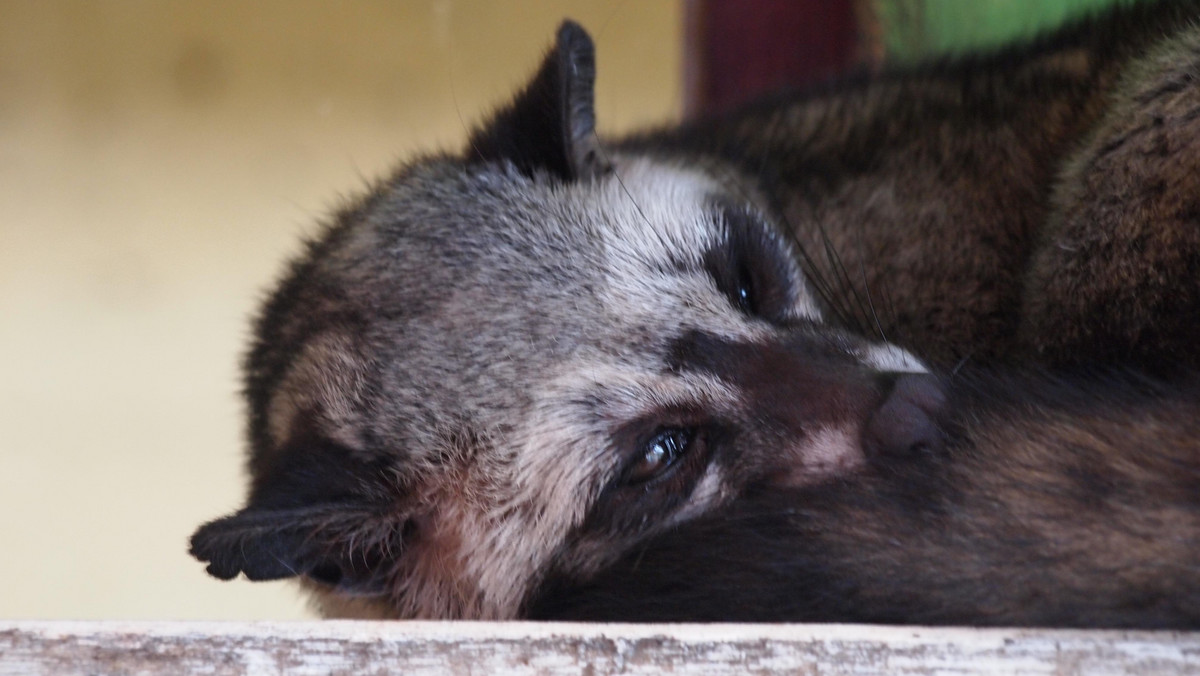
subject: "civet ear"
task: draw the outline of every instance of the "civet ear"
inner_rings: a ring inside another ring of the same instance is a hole
[[[592,39],[580,25],[568,20],[560,26],[554,48],[547,55],[537,73],[511,104],[497,112],[485,126],[473,134],[467,152],[474,160],[489,161],[508,160],[527,175],[539,170],[549,172],[565,181],[573,181],[605,173],[610,169],[600,153],[595,131],[594,83],[595,79],[595,54]]]
[[[191,537],[190,554],[207,564],[208,573],[225,581],[242,574],[253,581],[272,580],[302,576],[318,582],[361,593],[380,591],[389,562],[403,555],[409,519],[384,497],[383,469],[348,458],[345,451],[331,444],[317,444],[315,448],[289,449],[278,469],[256,483],[248,505],[234,514],[202,525]]]

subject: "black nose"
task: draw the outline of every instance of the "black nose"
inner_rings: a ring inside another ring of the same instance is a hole
[[[947,404],[945,395],[937,379],[931,375],[906,373],[892,376],[892,388],[879,407],[870,417],[864,431],[863,447],[869,456],[903,456],[942,451],[945,444],[944,435],[938,423]]]

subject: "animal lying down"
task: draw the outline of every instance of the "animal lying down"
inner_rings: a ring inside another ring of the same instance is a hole
[[[405,618],[850,621],[1127,627],[1200,627],[1200,348],[1193,337],[1200,320],[1200,37],[1197,2],[1138,5],[1001,53],[834,84],[819,92],[781,97],[720,118],[601,143],[593,132],[593,43],[570,21],[527,88],[475,132],[463,153],[415,159],[338,215],[291,268],[261,313],[246,364],[252,482],[246,508],[200,527],[190,549],[220,579],[300,578],[327,615]]]

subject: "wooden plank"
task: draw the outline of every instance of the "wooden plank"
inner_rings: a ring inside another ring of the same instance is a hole
[[[0,675],[106,675],[379,674],[755,674],[778,673],[813,674],[945,675],[975,673],[1032,675],[1175,674],[1200,674],[1200,633],[889,627],[854,625],[624,625],[440,622],[364,622],[342,621],[229,623],[212,622],[114,622],[0,621]]]

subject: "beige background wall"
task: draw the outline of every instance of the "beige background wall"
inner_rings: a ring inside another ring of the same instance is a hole
[[[0,0],[0,581],[0,618],[291,618],[306,614],[303,602],[288,584],[218,583],[185,554],[186,538],[198,523],[232,510],[241,502],[241,424],[236,365],[255,301],[338,195],[352,193],[399,158],[421,150],[459,147],[466,126],[509,96],[536,64],[563,15],[578,18],[597,38],[600,65],[599,104],[601,129],[614,131],[674,117],[679,106],[680,7],[677,1],[428,0],[401,2],[225,1],[215,2]]]

